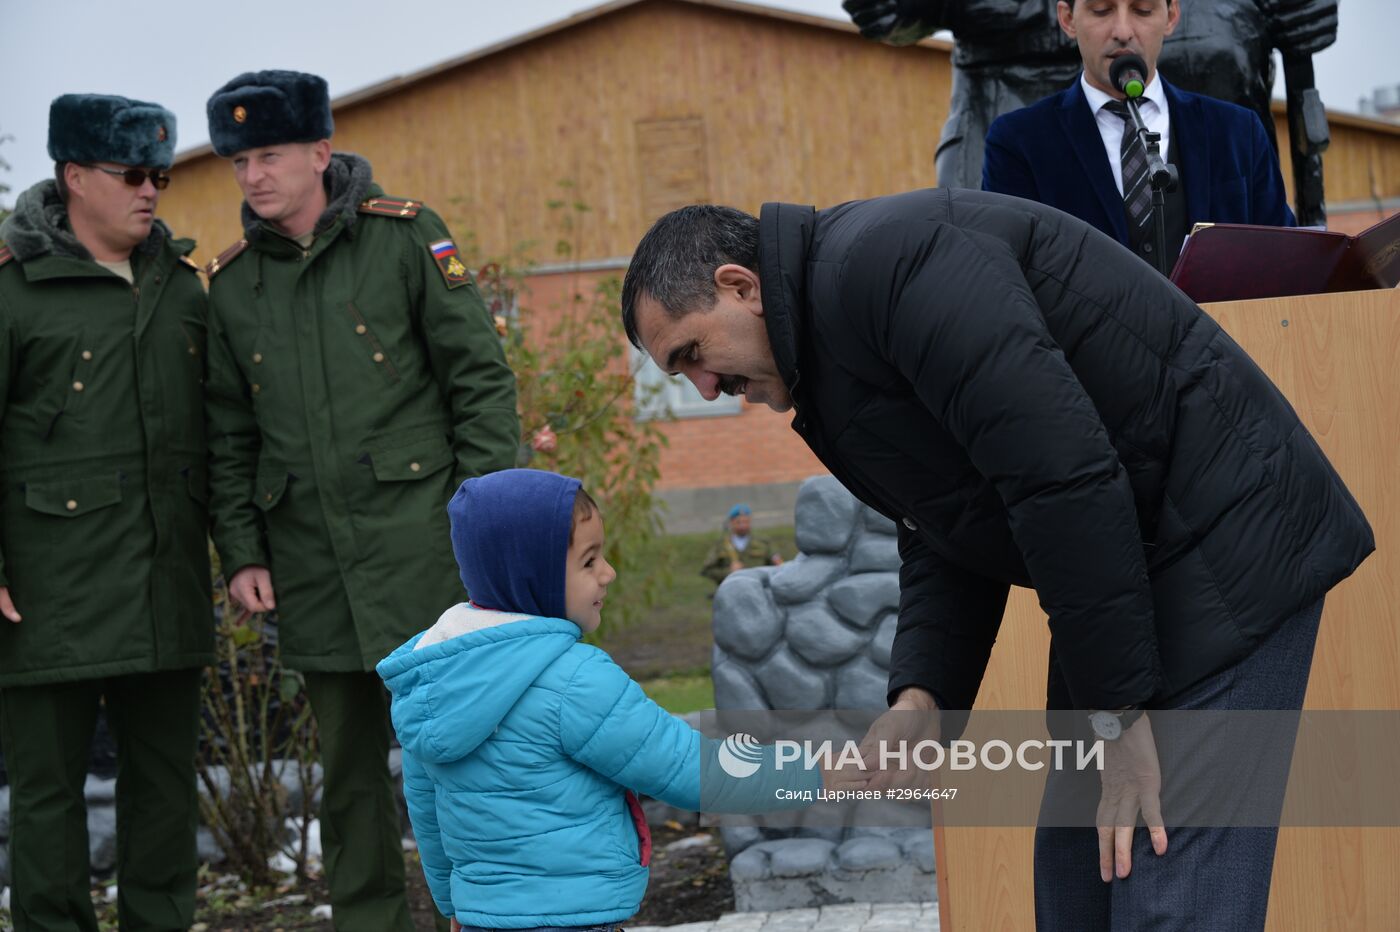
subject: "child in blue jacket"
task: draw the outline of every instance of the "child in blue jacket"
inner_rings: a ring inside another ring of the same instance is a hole
[[[634,790],[687,810],[701,809],[701,759],[720,745],[658,707],[601,649],[581,643],[582,634],[596,629],[614,570],[605,559],[602,514],[575,478],[519,468],[465,481],[449,504],[452,542],[470,600],[446,611],[433,627],[404,644],[376,667],[392,694],[392,719],[402,748],[404,789],[428,885],[438,910],[470,929],[611,929],[636,913],[647,887],[650,837]],[[800,804],[775,800],[775,786],[814,791],[823,785],[820,772],[797,770],[738,780],[711,766],[705,767],[706,803],[713,809],[753,813]]]

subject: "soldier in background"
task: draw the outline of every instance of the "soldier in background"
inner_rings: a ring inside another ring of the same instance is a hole
[[[717,587],[730,573],[746,568],[780,564],[784,561],[767,539],[752,534],[752,509],[746,504],[741,503],[733,506],[727,514],[725,529],[708,553],[700,574],[715,582]]]
[[[405,897],[400,823],[387,758],[390,746],[389,705],[373,666],[433,617],[464,599],[451,547],[446,505],[462,480],[514,465],[519,439],[515,384],[492,322],[443,222],[419,201],[384,195],[364,158],[331,150],[333,124],[326,83],[314,75],[285,70],[241,74],[213,94],[207,106],[213,149],[230,161],[242,193],[245,236],[210,264],[210,373],[207,397],[214,536],[234,600],[252,613],[278,609],[281,661],[302,673],[318,725],[324,777],[322,836],[335,928],[344,932],[408,932],[414,928]]]

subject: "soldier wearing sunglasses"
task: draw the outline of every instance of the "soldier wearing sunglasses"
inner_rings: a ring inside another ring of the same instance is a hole
[[[122,928],[187,929],[195,906],[197,800],[194,768],[201,668],[214,659],[207,536],[207,481],[202,403],[206,301],[186,239],[175,239],[154,214],[175,146],[175,117],[159,105],[110,96],[64,95],[51,105],[48,148],[56,176],[25,191],[0,229],[0,613],[0,737],[10,784],[11,909],[15,930],[98,930],[90,891],[84,788],[89,751],[100,703],[117,742],[118,905]]]

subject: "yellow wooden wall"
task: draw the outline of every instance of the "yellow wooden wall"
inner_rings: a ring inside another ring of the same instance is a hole
[[[1329,208],[1329,227],[1354,234],[1362,229],[1347,224],[1339,208],[1400,197],[1400,124],[1389,124],[1333,113],[1329,118],[1331,143],[1324,156],[1324,189]],[[1274,102],[1276,128],[1280,144],[1281,166],[1290,204],[1294,201],[1286,112],[1282,103]],[[1380,219],[1381,211],[1370,222]],[[1341,222],[1334,225],[1330,222],[1334,218]]]
[[[825,204],[934,184],[933,159],[950,92],[949,62],[944,48],[886,48],[845,31],[721,8],[653,0],[518,45],[365,101],[336,108],[335,148],[364,154],[389,193],[422,198],[449,219],[459,236],[471,232],[487,254],[499,254],[527,239],[553,244],[556,228],[545,202],[562,194],[556,183],[567,178],[577,184],[566,196],[592,207],[577,253],[584,258],[626,257],[654,218],[643,211],[642,171],[637,158],[637,122],[699,118],[704,123],[706,199],[756,211],[766,199]],[[160,213],[180,234],[196,236],[206,259],[238,237],[238,193],[227,164],[211,155],[180,163]]]

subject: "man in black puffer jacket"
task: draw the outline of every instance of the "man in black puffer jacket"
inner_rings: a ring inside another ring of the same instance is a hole
[[[1093,713],[1094,731],[1109,742],[1108,764],[1141,759],[1153,745],[1147,708],[1300,708],[1323,598],[1375,548],[1366,518],[1289,404],[1239,346],[1189,299],[1107,236],[1053,208],[995,194],[943,189],[853,202],[824,210],[770,202],[758,218],[725,207],[687,206],[658,220],[633,255],[623,291],[623,322],[630,339],[667,372],[687,375],[706,398],[741,393],[778,411],[796,408],[793,426],[833,474],[861,500],[897,522],[902,563],[900,617],[892,654],[888,701],[897,709],[971,710],[995,640],[1010,584],[1035,588],[1052,627],[1047,706]],[[1202,871],[1227,870],[1241,882],[1218,885],[1207,912],[1177,917],[1199,930],[1202,914],[1230,929],[1262,927],[1274,838],[1219,830],[1174,830],[1172,858],[1141,858],[1167,848],[1152,788],[1139,786],[1144,815],[1154,827],[1130,850],[1131,830],[1042,829],[1037,836],[1037,910],[1039,927],[1093,928],[1149,916],[1147,899]],[[1127,875],[1136,850],[1143,903],[1126,905],[1109,879]],[[1097,848],[1101,881],[1091,870]]]

